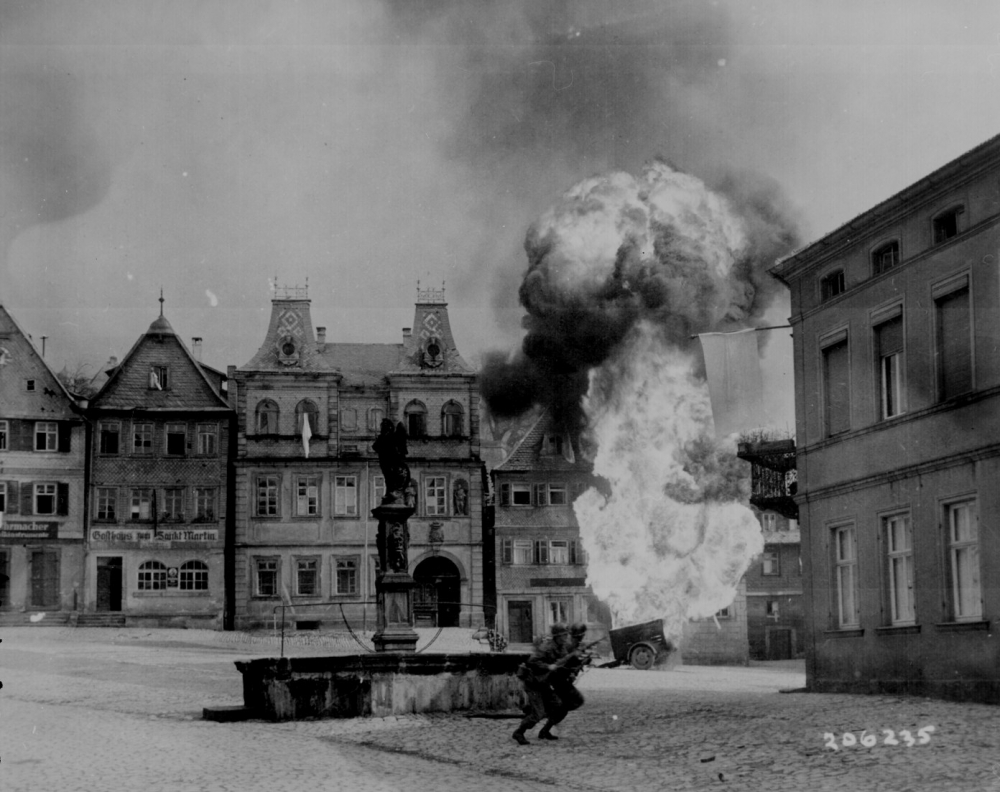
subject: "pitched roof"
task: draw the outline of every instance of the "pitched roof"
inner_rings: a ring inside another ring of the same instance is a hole
[[[493,469],[499,472],[555,471],[579,471],[590,470],[590,464],[578,455],[572,457],[573,449],[569,436],[563,438],[564,454],[544,453],[544,444],[546,436],[551,434],[552,416],[542,411],[515,442],[503,461]]]
[[[0,393],[3,397],[5,418],[34,417],[43,412],[53,418],[76,416],[77,402],[32,343],[30,336],[23,330],[9,311],[0,303]],[[27,392],[19,383],[28,377],[42,380],[33,392]],[[60,409],[55,408],[54,398]]]

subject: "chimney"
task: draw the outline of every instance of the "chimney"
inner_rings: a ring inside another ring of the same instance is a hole
[[[322,344],[326,343],[326,327],[316,327],[317,343]]]
[[[192,355],[197,362],[201,363],[202,349],[202,337],[192,337]]]
[[[411,339],[412,332],[411,328],[407,327],[402,328],[403,337],[404,341]]]

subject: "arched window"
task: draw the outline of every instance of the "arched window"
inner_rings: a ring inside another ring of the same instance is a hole
[[[268,398],[258,403],[256,410],[255,425],[257,434],[279,434],[279,409],[277,404]]]
[[[166,588],[167,578],[167,569],[165,565],[159,561],[151,560],[140,565],[138,575],[138,590],[162,590]]]
[[[302,400],[297,404],[295,409],[296,419],[296,434],[302,433],[304,420],[308,420],[311,434],[318,434],[318,410],[316,404],[309,400]]]
[[[872,253],[873,274],[878,275],[892,268],[898,264],[900,260],[900,250],[898,240],[893,240],[876,248]]]
[[[180,568],[179,587],[182,590],[200,590],[204,591],[208,590],[208,568],[207,564],[199,560],[193,560],[184,563]]]
[[[384,409],[377,407],[371,407],[367,413],[367,425],[368,431],[376,434],[380,432],[381,422],[384,417]]]
[[[442,407],[442,435],[449,437],[460,437],[463,435],[464,411],[461,405],[454,401],[449,401]]]
[[[404,410],[405,421],[408,437],[413,438],[418,438],[426,436],[427,430],[426,420],[427,412],[425,405],[419,401],[415,400],[407,404]]]

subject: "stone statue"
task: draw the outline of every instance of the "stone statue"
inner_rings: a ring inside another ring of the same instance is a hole
[[[391,419],[382,419],[380,433],[372,446],[378,457],[380,467],[385,480],[386,492],[381,503],[386,504],[405,501],[405,491],[410,481],[410,471],[405,459],[407,455],[407,436],[405,426],[400,422],[393,427]]]
[[[457,516],[463,516],[468,514],[468,486],[462,478],[455,482],[453,492],[453,513]]]
[[[407,553],[409,536],[406,522],[393,522],[386,525],[387,545],[387,568],[394,572],[406,572],[408,568]]]

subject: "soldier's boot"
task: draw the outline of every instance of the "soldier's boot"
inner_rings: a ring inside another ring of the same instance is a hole
[[[547,740],[556,740],[559,738],[557,736],[551,733],[551,724],[545,726],[541,729],[537,735],[538,739]]]
[[[519,727],[512,735],[512,737],[515,741],[521,745],[530,745],[529,741],[525,738],[525,730],[523,727]]]

